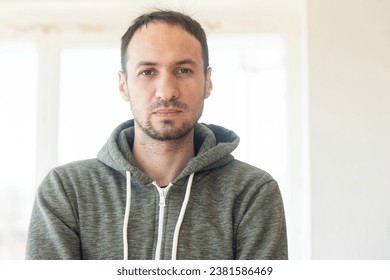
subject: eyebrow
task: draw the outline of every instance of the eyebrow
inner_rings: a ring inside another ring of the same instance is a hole
[[[136,64],[135,69],[137,69],[142,66],[153,66],[157,65],[157,63],[148,61],[140,61],[140,62]]]
[[[186,64],[195,65],[197,64],[194,60],[190,59],[184,59],[179,61],[175,64],[178,65],[182,65]]]
[[[140,61],[140,62],[136,64],[135,69],[138,69],[139,67],[146,66],[154,66],[158,65],[158,63],[150,61]],[[175,63],[177,65],[185,65],[187,64],[194,65],[198,64],[193,60],[191,59],[182,59],[184,60],[180,60]]]

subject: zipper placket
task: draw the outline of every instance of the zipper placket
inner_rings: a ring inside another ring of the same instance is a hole
[[[169,190],[171,186],[171,184],[164,188],[159,187],[155,182],[154,184],[156,187],[159,194],[159,213],[158,230],[157,243],[155,255],[155,260],[160,260],[161,251],[162,245],[162,239],[164,228],[164,217],[166,201],[166,197]]]

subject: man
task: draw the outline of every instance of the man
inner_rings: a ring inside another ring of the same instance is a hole
[[[233,132],[218,126],[199,124],[204,102],[212,91],[211,72],[208,63],[208,52],[206,36],[200,24],[186,15],[171,11],[157,11],[138,17],[122,38],[122,70],[119,74],[119,89],[124,100],[130,102],[134,118],[116,128],[95,159],[76,162],[53,169],[44,180],[38,190],[30,225],[26,258],[31,259],[252,259],[284,259],[288,257],[285,219],[281,195],[276,181],[266,172],[234,159],[231,153],[238,145],[239,139]]]

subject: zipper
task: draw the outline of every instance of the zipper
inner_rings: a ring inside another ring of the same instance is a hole
[[[171,184],[164,188],[159,187],[155,182],[153,184],[155,185],[159,194],[159,213],[158,230],[157,243],[155,255],[155,260],[160,260],[161,251],[162,245],[162,238],[164,230],[164,217],[166,201],[166,196],[171,186]]]

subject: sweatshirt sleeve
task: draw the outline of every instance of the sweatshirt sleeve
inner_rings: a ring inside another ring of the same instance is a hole
[[[287,241],[286,224],[283,203],[280,191],[276,181],[272,180],[259,188],[253,188],[253,192],[247,195],[244,212],[237,230],[236,259],[248,260],[251,259],[262,259],[275,260],[288,259],[288,250]]]
[[[78,233],[78,229],[77,214],[72,207],[70,200],[62,185],[61,181],[55,170],[52,170],[46,177],[38,188],[32,212],[28,235],[26,251],[26,259],[39,259],[43,260],[62,259],[80,259],[80,239]]]

